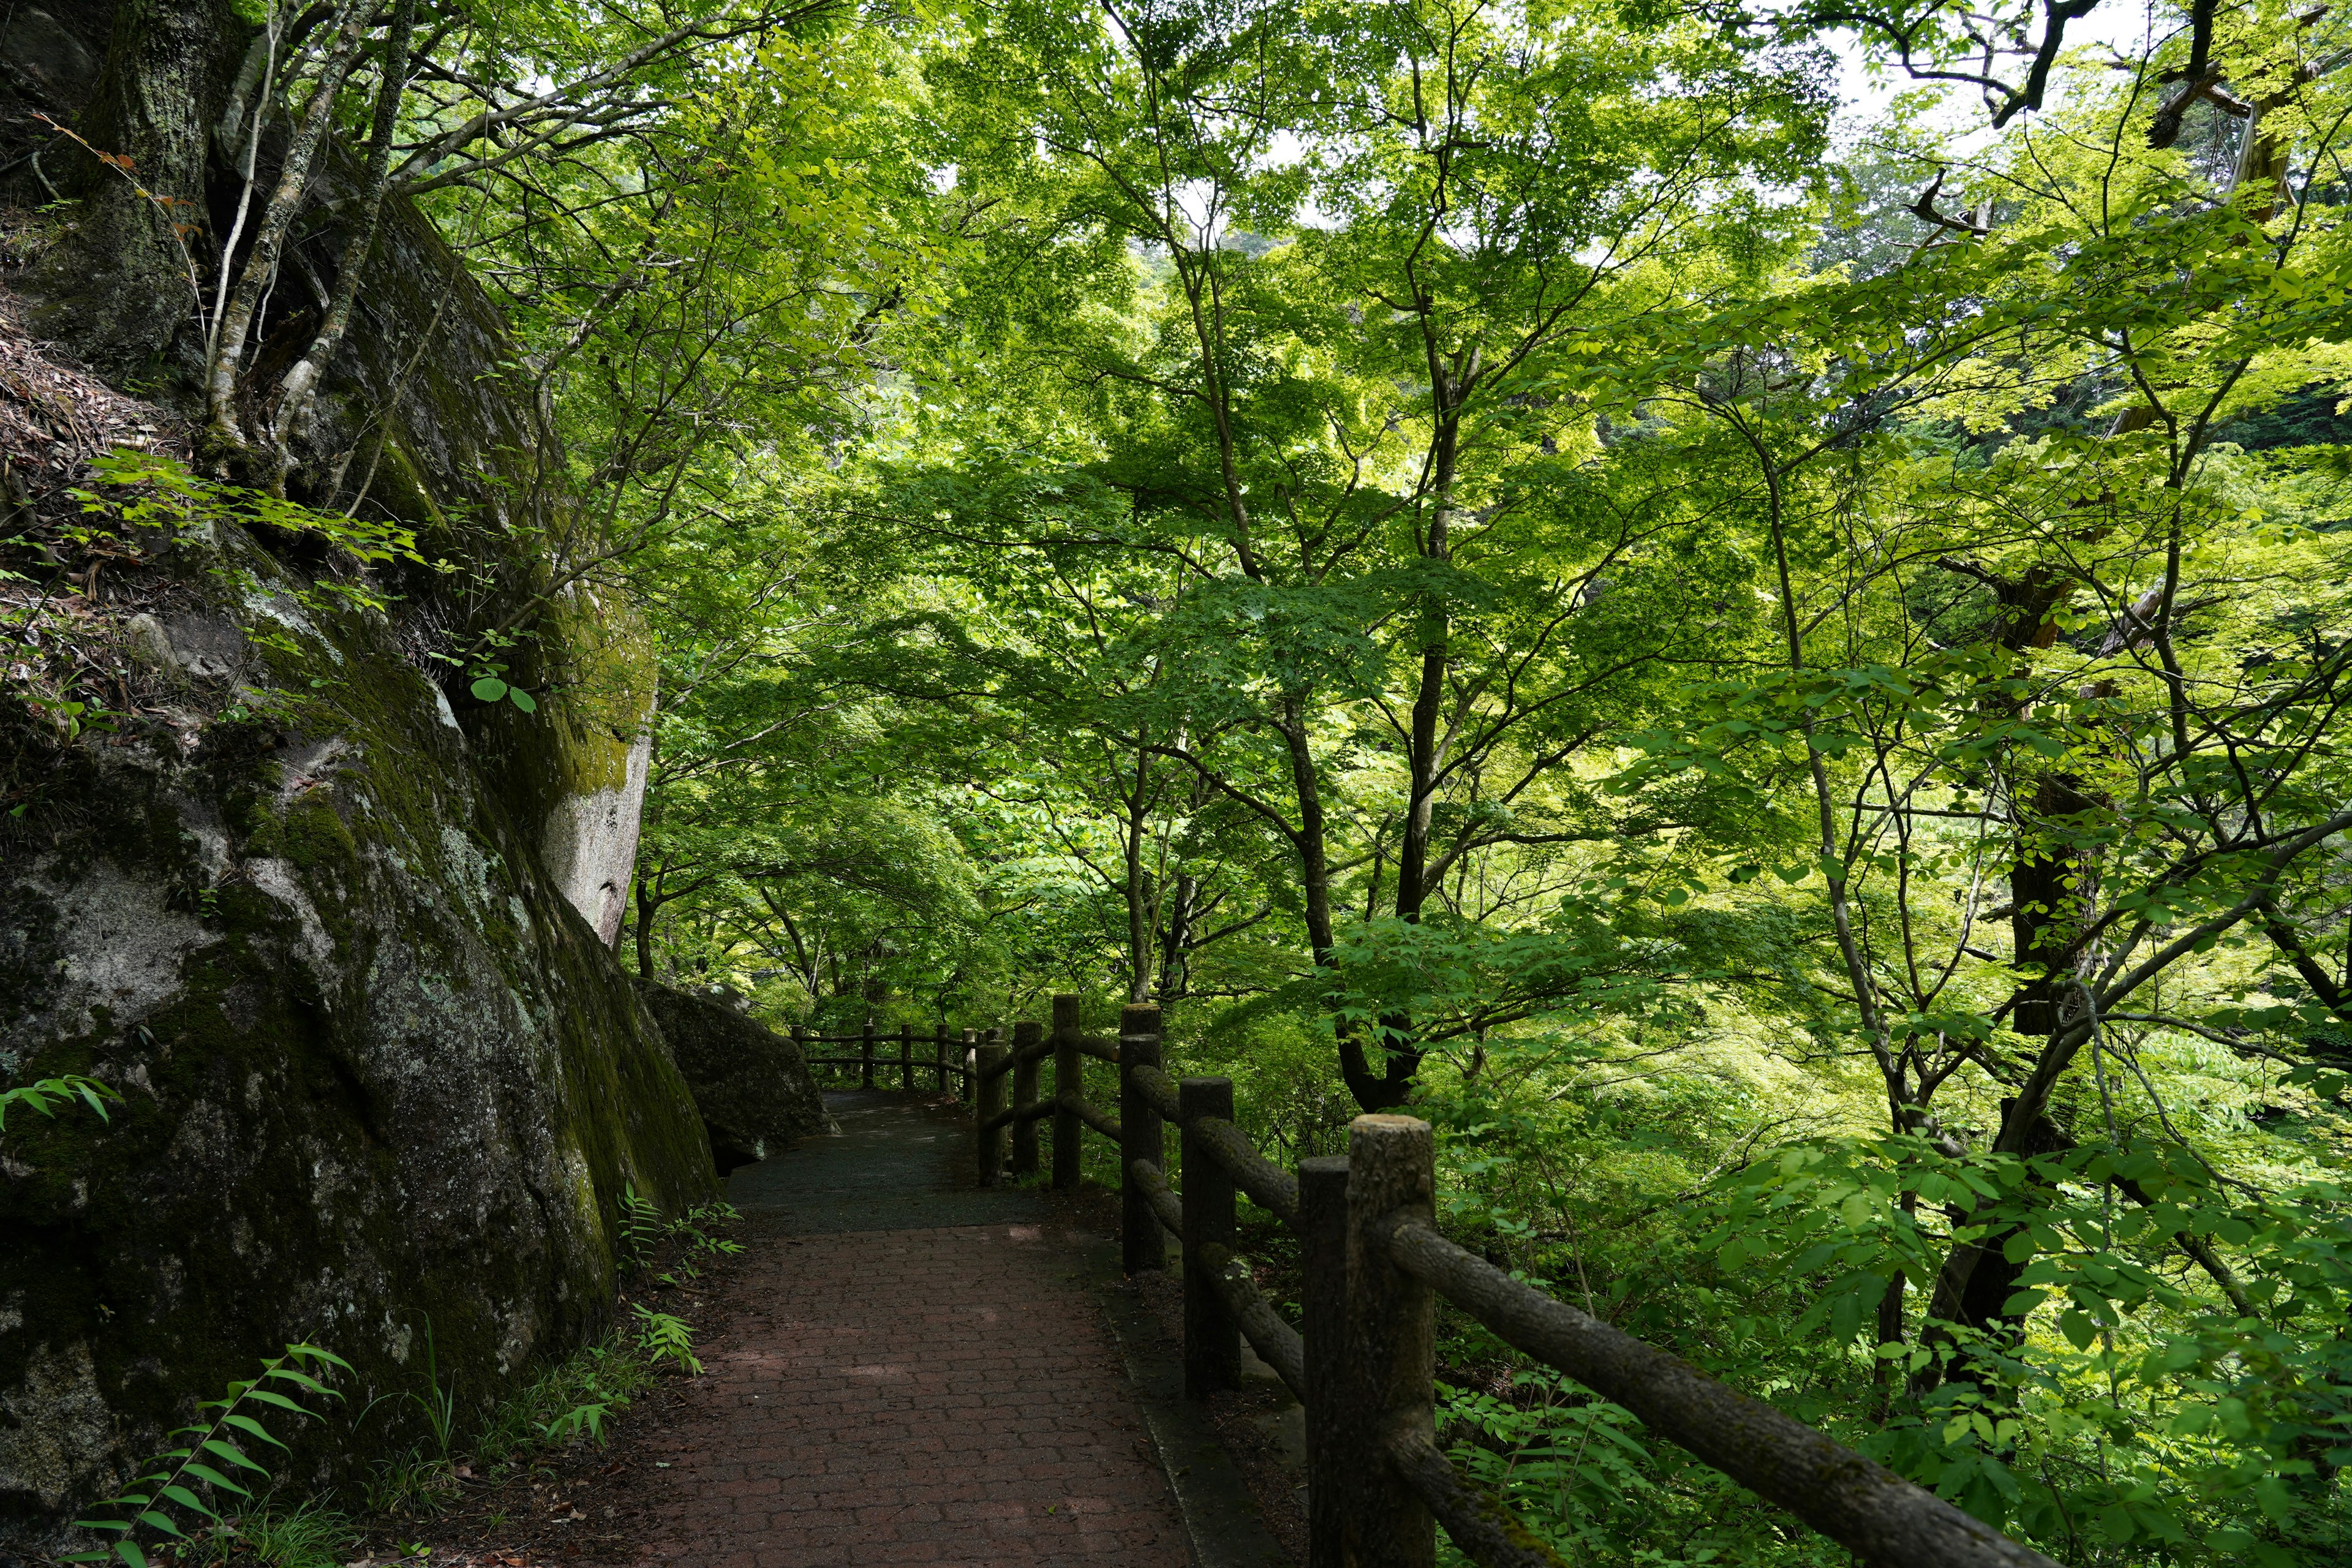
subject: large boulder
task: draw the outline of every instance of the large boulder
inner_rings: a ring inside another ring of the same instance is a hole
[[[539,860],[540,823],[519,818],[477,770],[476,744],[438,689],[396,656],[381,616],[303,604],[271,558],[218,522],[215,547],[193,552],[250,585],[243,604],[206,600],[189,579],[184,605],[123,634],[172,722],[63,751],[0,855],[0,1086],[74,1072],[103,1079],[125,1097],[105,1124],[87,1113],[11,1117],[0,1140],[0,1531],[36,1526],[119,1485],[167,1428],[282,1342],[307,1338],[353,1363],[356,1395],[423,1389],[426,1331],[467,1405],[479,1407],[543,1355],[574,1346],[610,1321],[615,1279],[614,1215],[627,1189],[675,1213],[714,1191],[712,1159],[687,1088],[606,946]],[[364,1427],[304,1455],[308,1479],[334,1480],[402,1436],[403,1410],[386,1406]],[[192,673],[242,645],[236,689],[295,700],[207,712],[229,681]]]
[[[110,1116],[12,1114],[0,1132],[0,1548],[50,1545],[79,1509],[121,1489],[205,1400],[289,1340],[310,1340],[351,1362],[345,1402],[327,1421],[290,1426],[277,1477],[298,1487],[347,1483],[421,1437],[429,1375],[454,1390],[467,1420],[613,1321],[618,1211],[629,1192],[675,1214],[716,1193],[709,1138],[660,1033],[609,949],[634,840],[653,689],[652,647],[625,602],[551,563],[548,543],[580,532],[544,416],[495,310],[424,219],[395,203],[317,427],[321,511],[403,523],[453,571],[363,565],[315,535],[263,526],[229,506],[150,489],[138,523],[79,510],[90,459],[119,444],[186,455],[185,309],[156,314],[168,341],[138,340],[139,312],[49,309],[48,322],[110,321],[79,353],[140,367],[134,399],[34,339],[16,286],[49,287],[61,218],[0,210],[0,533],[54,541],[4,564],[75,572],[71,635],[12,646],[0,695],[0,1089],[68,1073],[100,1079],[123,1097]],[[0,143],[73,91],[111,6],[50,7],[69,37],[0,80]],[[528,632],[507,673],[537,708],[471,696],[467,629],[512,613]],[[329,160],[306,228],[328,252],[351,204],[347,167]],[[97,571],[68,531],[112,523],[121,536]],[[113,711],[92,728],[45,698],[78,689]]]
[[[705,1124],[716,1161],[723,1171],[763,1158],[776,1146],[833,1126],[798,1047],[722,1001],[691,994],[654,982],[638,980],[637,994],[657,1023]]]

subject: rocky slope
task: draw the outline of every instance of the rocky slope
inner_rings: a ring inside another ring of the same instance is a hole
[[[166,341],[146,373],[106,386],[76,362],[70,317],[37,312],[71,210],[0,213],[0,1089],[68,1073],[95,1076],[122,1095],[106,1122],[83,1110],[8,1117],[0,1145],[0,1544],[52,1542],[61,1520],[122,1484],[173,1426],[288,1340],[314,1342],[352,1363],[344,1400],[278,1470],[298,1485],[346,1481],[419,1436],[428,1355],[467,1414],[611,1320],[616,1209],[627,1189],[674,1213],[714,1193],[709,1140],[659,1033],[610,952],[629,877],[653,693],[650,653],[625,605],[553,567],[572,515],[531,395],[509,377],[518,355],[463,268],[414,211],[389,213],[365,313],[335,365],[317,444],[333,480],[299,526],[153,461],[184,452],[185,389]],[[64,107],[104,45],[103,8],[16,7],[5,26],[57,35],[0,72],[0,114]],[[470,695],[465,629],[504,603],[529,610],[509,675],[540,697],[533,710]],[[436,568],[367,555],[404,529]],[[331,231],[336,174],[320,177],[320,226]]]

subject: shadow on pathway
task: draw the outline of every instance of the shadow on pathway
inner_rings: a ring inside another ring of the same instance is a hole
[[[841,1128],[733,1173],[729,1195],[744,1215],[745,1252],[720,1291],[728,1320],[681,1404],[646,1447],[652,1467],[635,1477],[636,1563],[679,1562],[718,1568],[830,1568],[836,1564],[1012,1564],[1105,1568],[1182,1568],[1186,1533],[1101,1305],[1090,1286],[1100,1245],[1050,1219],[1036,1194],[973,1186],[969,1120],[959,1107],[872,1091],[825,1097]]]

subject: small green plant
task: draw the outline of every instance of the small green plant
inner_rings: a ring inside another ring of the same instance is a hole
[[[427,1342],[426,1393],[409,1392],[405,1396],[425,1413],[441,1460],[451,1459],[457,1414],[455,1375],[445,1385],[437,1373],[437,1345],[429,1316],[425,1324]]]
[[[495,1409],[476,1450],[478,1466],[498,1467],[551,1440],[551,1429],[561,1426],[571,1412],[593,1405],[609,1414],[626,1406],[633,1397],[654,1385],[652,1366],[645,1355],[615,1336],[614,1342],[585,1348],[543,1372],[521,1394]]]
[[[504,666],[490,666],[480,670],[470,683],[469,691],[479,700],[492,704],[504,698],[525,713],[535,712],[537,701],[529,691],[509,683],[503,677]]]
[[[619,1249],[625,1265],[632,1270],[644,1267],[666,1232],[656,1207],[635,1193],[633,1183],[627,1183],[619,1202],[618,1230]]]
[[[287,1446],[268,1432],[257,1416],[269,1407],[305,1416],[315,1414],[289,1394],[313,1394],[331,1399],[341,1397],[311,1373],[326,1375],[330,1369],[352,1370],[341,1358],[315,1346],[296,1342],[265,1363],[257,1378],[231,1383],[223,1399],[203,1402],[198,1408],[214,1413],[208,1421],[176,1429],[173,1435],[191,1440],[152,1459],[131,1489],[100,1505],[94,1517],[75,1521],[78,1527],[114,1536],[104,1548],[67,1557],[68,1562],[119,1563],[147,1568],[148,1558],[136,1535],[143,1530],[173,1542],[188,1542],[187,1524],[207,1532],[226,1522],[215,1506],[194,1489],[207,1486],[215,1495],[251,1499],[254,1493],[218,1467],[225,1466],[267,1479],[268,1469],[247,1453],[240,1439],[254,1438],[283,1450]]]
[[[659,1276],[662,1282],[674,1287],[702,1278],[701,1258],[739,1255],[742,1250],[741,1244],[710,1234],[709,1227],[739,1220],[740,1213],[723,1201],[700,1205],[663,1226],[662,1240],[679,1245],[682,1253],[675,1268]]]
[[[271,1568],[339,1568],[361,1540],[361,1532],[348,1515],[309,1499],[283,1510],[266,1500],[215,1527],[182,1553],[183,1561],[205,1568],[257,1564]]]
[[[685,1321],[674,1315],[654,1310],[640,1303],[631,1304],[639,1325],[636,1337],[637,1347],[655,1362],[672,1361],[697,1376],[703,1371],[702,1364],[691,1352],[692,1329]]]
[[[122,1096],[104,1083],[84,1076],[71,1075],[39,1081],[0,1091],[0,1129],[5,1129],[6,1113],[10,1106],[20,1105],[45,1117],[54,1117],[54,1104],[80,1100],[104,1121],[110,1120],[105,1101],[121,1101]]]
[[[588,1403],[574,1406],[541,1426],[541,1436],[551,1444],[572,1442],[584,1433],[592,1441],[601,1443],[604,1438],[604,1425],[609,1411],[608,1405],[601,1403]]]
[[[451,1461],[417,1450],[411,1450],[405,1457],[379,1463],[362,1490],[368,1512],[384,1516],[414,1516],[431,1512],[459,1486]]]

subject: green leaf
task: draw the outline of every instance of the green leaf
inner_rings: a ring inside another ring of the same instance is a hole
[[[2097,1336],[2097,1326],[2087,1315],[2078,1310],[2070,1310],[2062,1314],[2059,1322],[2062,1334],[2079,1351],[2086,1351]]]
[[[184,1472],[208,1483],[216,1488],[245,1497],[252,1495],[247,1489],[210,1467],[199,1462],[192,1460],[184,1467]]]
[[[272,1368],[268,1375],[273,1378],[289,1381],[309,1391],[331,1396],[331,1391],[308,1374],[289,1367]]]
[[[234,1445],[216,1437],[207,1439],[203,1445],[205,1449],[232,1464],[266,1475],[267,1469],[253,1460]]]
[[[509,688],[504,681],[494,676],[483,676],[473,681],[470,688],[472,694],[478,700],[485,702],[495,702],[507,694]]]
[[[232,1413],[222,1416],[222,1423],[283,1449],[288,1447],[269,1433],[257,1421],[241,1414]]]
[[[135,1542],[127,1539],[114,1543],[112,1549],[121,1562],[130,1564],[130,1568],[149,1568],[148,1560],[143,1552]]]
[[[291,1399],[267,1389],[253,1389],[245,1397],[249,1400],[267,1404],[301,1415],[307,1415],[310,1413]]]

